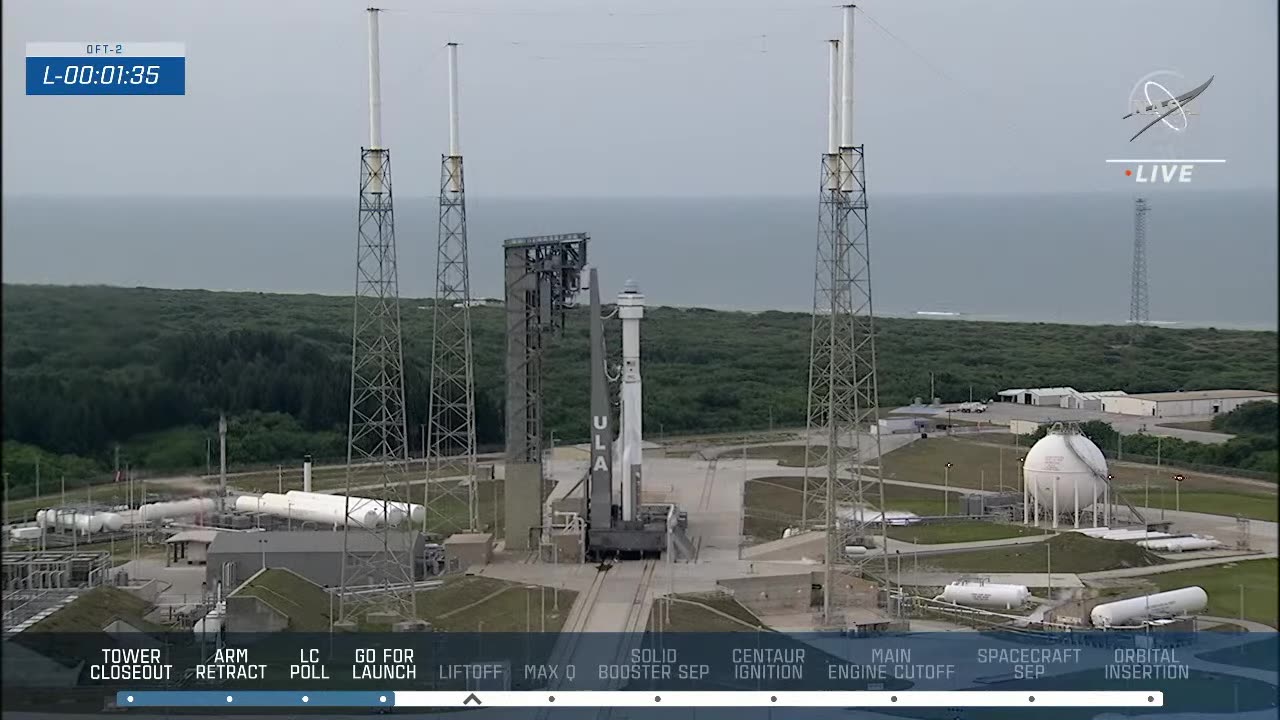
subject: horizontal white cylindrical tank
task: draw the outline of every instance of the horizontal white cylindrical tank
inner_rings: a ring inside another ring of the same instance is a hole
[[[1029,589],[1022,585],[998,584],[958,581],[948,584],[937,598],[954,604],[974,607],[1011,609],[1019,607],[1026,603],[1031,597]]]
[[[217,508],[214,500],[210,498],[190,498],[182,500],[156,503],[144,505],[139,509],[139,514],[142,520],[148,522],[160,520],[189,517],[213,512]]]
[[[855,556],[868,554],[869,550],[867,547],[854,545],[845,546],[844,551],[846,555]]]
[[[1198,586],[1194,586],[1094,606],[1090,614],[1091,623],[1097,627],[1110,627],[1136,623],[1145,619],[1197,613],[1207,607],[1208,598],[1206,592]]]
[[[259,498],[245,495],[236,498],[236,509],[241,512],[257,512],[301,522],[312,522],[322,525],[336,527],[346,527],[347,518],[342,507],[324,506],[298,499],[292,499],[280,494],[268,493]],[[350,522],[356,526],[370,528],[378,526],[381,521],[380,514],[371,509],[360,513],[353,513]]]
[[[388,524],[393,527],[400,525],[406,515],[415,522],[421,522],[426,513],[425,506],[409,503],[386,503],[379,499],[350,496],[350,510],[354,513],[368,507],[374,509],[381,518],[384,514],[383,508],[386,504],[390,509],[386,512]],[[288,497],[315,502],[324,505],[334,506],[346,510],[347,496],[339,494],[325,494],[291,490],[284,494]]]
[[[1025,486],[1042,508],[1051,510],[1056,507],[1059,512],[1070,512],[1075,508],[1084,509],[1094,504],[1095,497],[1100,501],[1105,495],[1107,469],[1105,457],[1097,446],[1084,435],[1074,432],[1055,432],[1048,434],[1034,445],[1028,452],[1023,463],[1023,475]]]
[[[38,511],[36,518],[38,526],[42,526],[48,529],[72,529],[84,533],[93,533],[102,532],[104,525],[103,513],[81,513],[68,510],[48,509]]]
[[[1137,543],[1140,547],[1157,552],[1181,552],[1212,549],[1222,546],[1220,542],[1213,538],[1194,536],[1190,537],[1179,537],[1165,538],[1142,541]]]
[[[114,532],[122,530],[124,526],[124,518],[120,515],[116,513],[105,512],[97,514],[102,520],[103,530],[110,532]]]
[[[841,507],[838,512],[839,519],[843,521],[863,522],[879,524],[881,513],[871,508]],[[888,510],[884,514],[885,524],[891,526],[905,526],[920,522],[920,517],[913,512]]]
[[[42,530],[40,527],[34,527],[29,526],[10,529],[10,535],[13,539],[24,540],[32,540],[37,539],[41,536]]]

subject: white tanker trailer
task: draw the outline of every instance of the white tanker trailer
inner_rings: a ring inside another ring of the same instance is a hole
[[[341,507],[325,506],[307,502],[300,499],[292,500],[281,494],[268,493],[259,498],[245,495],[237,497],[235,506],[237,511],[244,512],[261,513],[277,517],[291,519],[300,522],[310,522],[333,527],[345,527],[348,523],[348,517]],[[360,527],[371,528],[379,526],[382,518],[373,508],[350,514],[350,524]]]
[[[1000,584],[966,581],[956,581],[945,586],[941,594],[933,599],[970,607],[1008,609],[1020,607],[1032,597],[1028,588],[1022,585]]]
[[[410,503],[387,502],[372,498],[350,496],[350,508],[353,513],[366,507],[370,507],[376,511],[381,519],[384,514],[384,506],[390,508],[385,512],[388,525],[394,527],[399,526],[407,515],[413,522],[420,522],[425,518],[426,510],[422,505]],[[337,494],[326,494],[292,490],[285,493],[286,497],[293,498],[320,504],[334,506],[345,510],[348,496]]]
[[[1206,592],[1198,586],[1192,586],[1145,596],[1127,599],[1095,606],[1090,613],[1090,620],[1095,627],[1108,627],[1130,625],[1146,619],[1162,617],[1170,617],[1196,613],[1207,607],[1208,598]]]

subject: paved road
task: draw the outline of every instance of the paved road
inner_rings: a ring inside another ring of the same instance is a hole
[[[1197,618],[1200,622],[1231,624],[1239,626],[1250,632],[1257,632],[1274,633],[1277,629],[1263,623],[1244,619],[1202,615]]]
[[[1159,417],[1155,418],[1105,413],[1098,411],[1024,405],[1009,403],[990,403],[987,412],[979,416],[984,420],[1007,425],[1010,419],[1036,421],[1084,422],[1092,420],[1099,420],[1109,423],[1122,434],[1135,434],[1139,432],[1166,437],[1173,437],[1197,442],[1217,444],[1226,443],[1233,435],[1167,427],[1163,424],[1209,420],[1212,416]],[[945,414],[945,405],[941,414]]]

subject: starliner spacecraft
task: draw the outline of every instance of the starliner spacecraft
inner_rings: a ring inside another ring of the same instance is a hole
[[[670,504],[641,504],[643,427],[642,422],[642,381],[640,359],[640,322],[644,315],[645,299],[634,282],[629,280],[617,298],[617,313],[622,323],[622,366],[617,378],[620,385],[620,431],[616,445],[605,348],[604,323],[596,268],[592,267],[588,273],[590,299],[591,425],[591,453],[587,487],[588,555],[593,557],[653,555],[668,549],[668,531],[683,534],[685,516]]]

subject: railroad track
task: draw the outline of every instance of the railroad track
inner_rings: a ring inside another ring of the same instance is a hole
[[[657,560],[646,560],[626,619],[626,624],[614,656],[610,662],[617,664],[626,664],[631,650],[642,638],[647,628],[648,614],[644,612],[649,588],[656,573]],[[597,720],[611,720],[613,707],[601,707],[596,716]],[[610,681],[604,689],[615,689],[623,683],[619,680]]]
[[[704,483],[698,505],[698,511],[705,511],[709,509],[710,500],[713,494],[712,491],[716,478],[718,466],[718,457],[710,458],[704,477]]]

